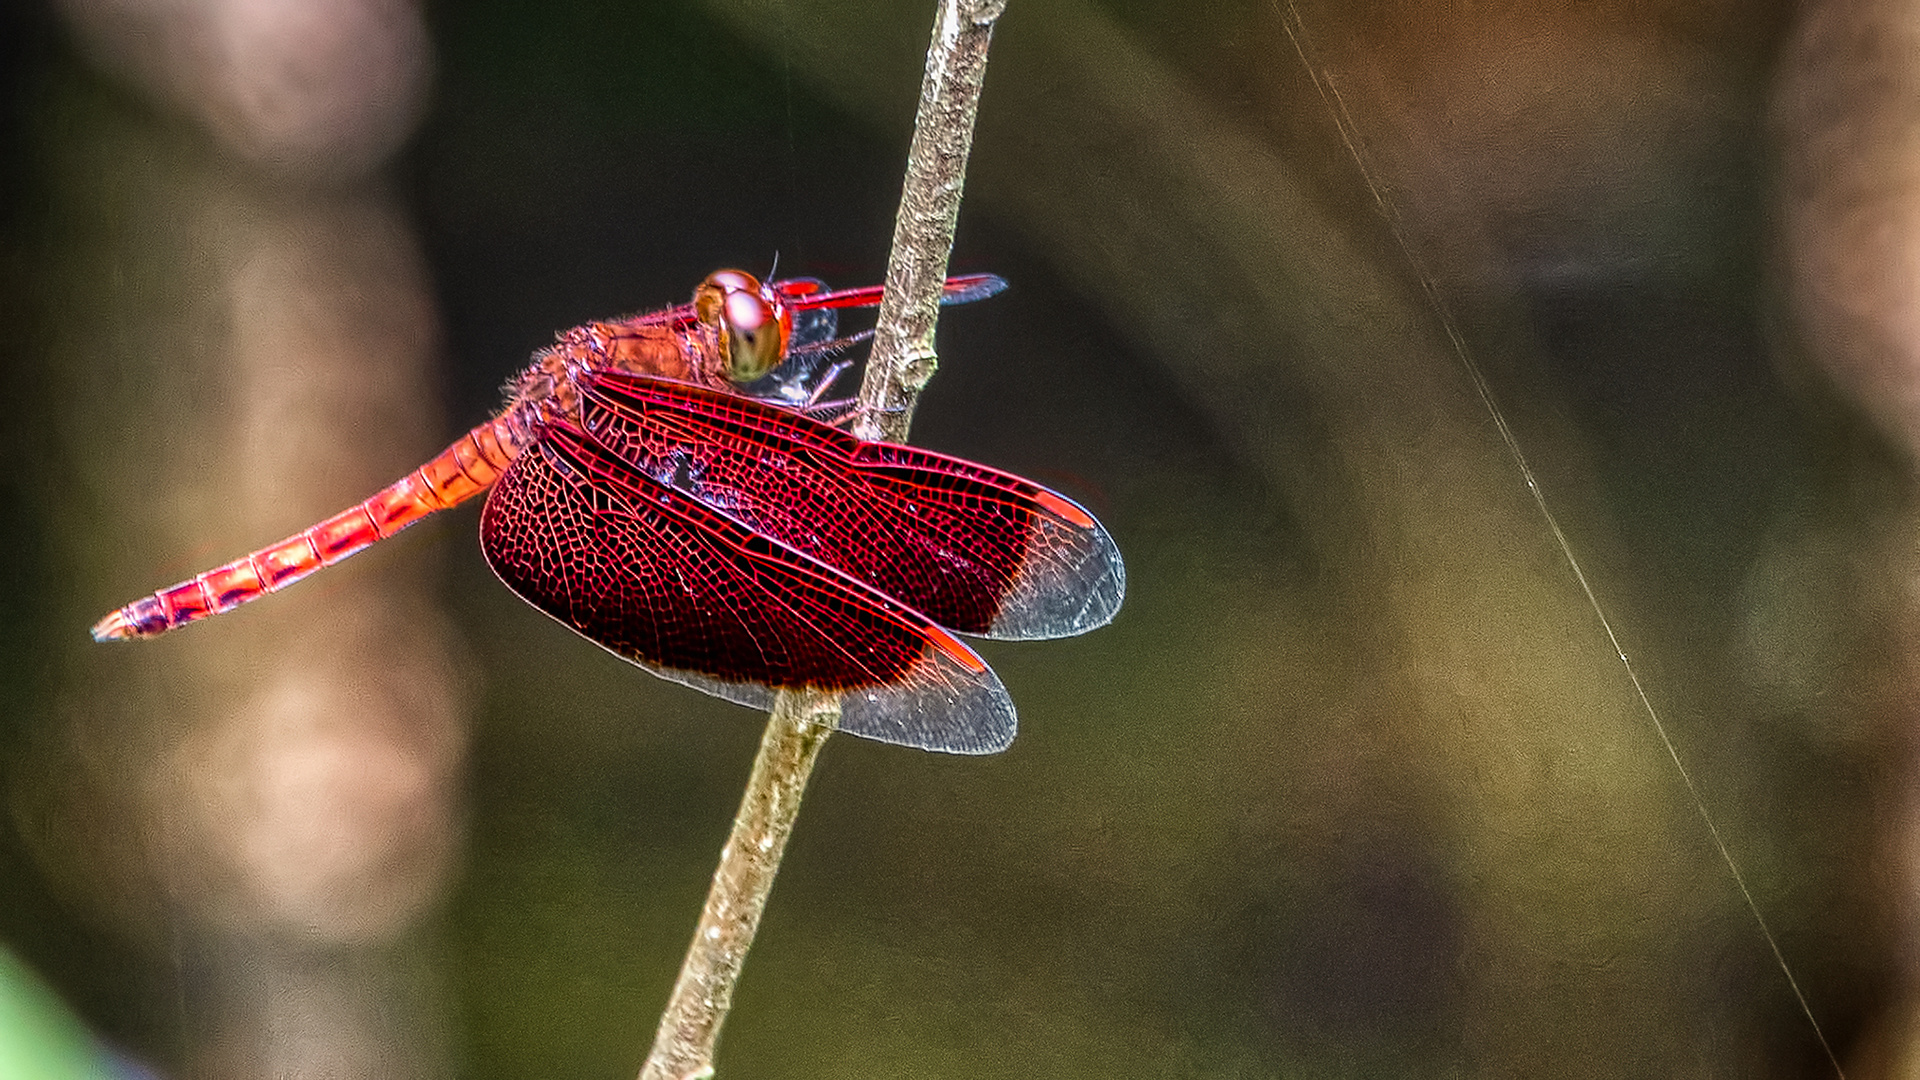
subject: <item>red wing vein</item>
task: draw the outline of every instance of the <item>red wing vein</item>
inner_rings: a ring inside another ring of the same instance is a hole
[[[629,496],[654,504],[661,512],[658,517],[638,512],[629,498],[621,498],[617,515],[631,522],[632,526],[657,539],[665,550],[679,547],[678,535],[692,540],[714,557],[710,560],[695,558],[683,559],[675,573],[696,575],[700,590],[707,595],[724,595],[727,591],[718,568],[727,567],[766,598],[792,609],[741,563],[752,556],[730,538],[710,528],[701,528],[679,504],[688,497],[638,470],[613,466],[627,464],[592,436],[582,433],[577,442],[570,438],[553,441],[572,443],[566,448],[576,454],[584,449],[591,460],[576,460],[576,467],[603,480],[609,494]],[[770,658],[761,636],[765,626],[757,626],[739,605],[718,605],[726,617],[740,627],[764,662]],[[671,530],[663,522],[671,516],[681,528]],[[808,626],[829,641],[833,638],[809,622]]]
[[[711,565],[733,568],[738,580],[764,600],[786,612],[873,683],[884,679],[864,658],[843,644],[847,634],[830,626],[817,614],[825,610],[817,598],[838,593],[909,631],[915,638],[925,638],[925,629],[914,619],[902,617],[907,610],[866,584],[769,537],[759,535],[726,514],[637,470],[587,433],[555,425],[548,440],[580,470],[605,483],[600,489],[626,496],[616,514],[657,536],[665,532],[635,508],[635,501],[655,506],[662,517],[676,519],[690,535],[716,556]],[[722,605],[766,657],[765,647],[741,607]],[[768,584],[767,577],[783,577],[795,588],[785,591]],[[698,570],[705,561],[691,558],[685,562]],[[767,550],[753,550],[754,538]],[[801,597],[809,598],[805,609],[798,603]]]
[[[850,509],[884,504],[886,513],[912,533],[933,533],[953,547],[966,547],[948,526],[935,531],[924,519],[911,515],[899,499],[916,497],[947,509],[957,492],[929,479],[957,475],[999,495],[991,499],[983,489],[967,493],[1012,514],[1041,512],[1017,478],[966,462],[901,448],[918,461],[892,462],[850,453],[839,442],[815,437],[817,428],[837,436],[841,433],[774,407],[684,384],[621,373],[601,374],[588,392],[595,401],[640,428],[688,443],[767,449],[768,428],[774,428],[797,444],[796,450],[777,450],[800,470],[825,497],[828,485],[841,489],[833,496]],[[727,418],[727,412],[756,417],[752,423]],[[648,403],[674,402],[675,408],[647,408]],[[825,457],[816,461],[807,451]]]
[[[1103,529],[1072,503],[1022,478],[956,458],[895,444],[867,443],[775,405],[678,382],[624,373],[600,373],[584,389],[593,433],[631,466],[657,479],[686,470],[700,503],[824,566],[851,575],[942,625],[965,632],[1011,637],[1057,636],[1096,626],[1118,603],[1120,574]]]

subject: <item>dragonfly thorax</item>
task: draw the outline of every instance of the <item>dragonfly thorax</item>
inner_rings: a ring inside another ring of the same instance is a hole
[[[538,353],[512,386],[510,408],[528,405],[547,418],[578,419],[579,400],[578,379],[591,372],[616,371],[669,378],[716,388],[727,387],[713,329],[697,323],[675,326],[593,322],[562,333],[554,345]]]

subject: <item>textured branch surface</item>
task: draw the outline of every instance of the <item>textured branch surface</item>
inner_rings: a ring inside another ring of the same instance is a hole
[[[875,336],[860,396],[861,409],[853,431],[862,438],[904,442],[918,396],[938,366],[933,342],[941,289],[948,268],[992,30],[1006,0],[942,0],[930,48]]]
[[[915,401],[936,367],[934,329],[953,238],[992,27],[1006,0],[943,0],[930,47],[876,333],[853,432],[863,438],[905,441]],[[694,1080],[713,1076],[717,1039],[798,813],[812,766],[838,719],[838,699],[820,693],[782,693],[778,698],[699,923],[639,1080]]]
[[[659,1026],[652,1051],[640,1075],[641,1080],[680,1080],[713,1075],[713,1053],[744,960],[755,934],[797,814],[807,780],[838,715],[837,699],[817,693],[782,693],[772,713],[727,844],[723,851],[691,946]]]

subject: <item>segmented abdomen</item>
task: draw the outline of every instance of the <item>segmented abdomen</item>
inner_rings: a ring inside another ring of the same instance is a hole
[[[153,636],[178,626],[230,610],[257,597],[275,592],[319,569],[337,563],[434,512],[450,508],[486,490],[534,438],[532,409],[520,404],[477,427],[414,472],[358,504],[284,540],[128,604],[100,620],[90,631],[96,641],[127,640]]]

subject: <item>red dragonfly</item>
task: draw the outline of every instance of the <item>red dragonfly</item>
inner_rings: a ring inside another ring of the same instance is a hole
[[[524,600],[603,647],[660,676],[763,710],[777,690],[807,688],[843,694],[842,729],[886,742],[960,754],[1003,750],[1017,729],[1012,702],[992,670],[954,632],[1004,640],[1073,636],[1109,622],[1124,597],[1124,566],[1108,533],[1073,501],[1020,477],[910,446],[858,440],[831,421],[847,419],[847,404],[820,400],[847,364],[837,357],[871,332],[837,339],[837,309],[877,305],[879,287],[831,291],[814,278],[762,283],[743,271],[721,270],[701,282],[691,302],[649,314],[586,324],[563,333],[516,378],[507,407],[402,480],[294,536],[117,609],[91,629],[97,642],[150,637],[274,592],[423,518],[490,490],[479,521],[482,551],[496,575]],[[948,279],[942,302],[963,303],[998,293],[1006,284],[991,274]]]

